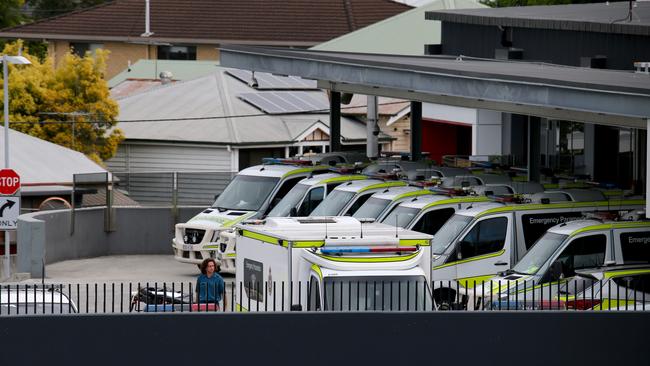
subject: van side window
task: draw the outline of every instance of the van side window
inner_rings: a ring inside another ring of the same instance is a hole
[[[604,234],[599,234],[578,238],[571,242],[563,251],[557,259],[562,265],[562,274],[566,277],[570,277],[575,275],[575,270],[599,266],[604,264],[607,239]]]
[[[523,229],[525,245],[527,250],[551,227],[561,223],[577,220],[582,218],[583,214],[579,212],[567,212],[565,213],[529,214],[522,215],[522,229]]]
[[[353,213],[357,211],[359,207],[363,205],[370,197],[375,192],[370,192],[372,193],[369,193],[359,197],[345,213],[345,216],[351,216]]]
[[[633,291],[641,292],[646,293],[650,293],[650,274],[644,274],[640,275],[634,275],[614,278],[613,280],[617,285]]]
[[[506,240],[507,226],[508,221],[506,217],[499,217],[488,219],[478,222],[472,229],[463,239],[460,243],[460,250],[461,258],[464,259],[482,255],[499,251],[503,248]]]
[[[324,198],[324,194],[325,188],[323,187],[318,187],[309,191],[308,195],[304,199],[298,210],[298,216],[309,216],[309,215]]]
[[[650,263],[650,232],[646,231],[642,232],[636,232],[620,233],[620,239],[623,259],[624,263]]]
[[[455,212],[455,208],[444,208],[446,209],[433,210],[426,213],[422,216],[414,226],[412,230],[432,235],[435,235],[437,232]]]
[[[310,280],[309,295],[309,302],[307,305],[307,311],[320,311],[321,309],[320,293],[319,286],[319,281],[313,275]]]
[[[267,213],[271,211],[292,188],[300,181],[306,177],[302,176],[300,177],[294,178],[286,180],[282,185],[273,198],[267,210]]]

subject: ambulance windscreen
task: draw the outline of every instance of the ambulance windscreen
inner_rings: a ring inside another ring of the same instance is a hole
[[[407,226],[419,212],[420,210],[416,208],[405,207],[401,206],[396,206],[389,215],[386,216],[382,221],[382,223],[394,226],[406,228]]]
[[[280,178],[274,177],[265,177],[255,176],[237,175],[233,179],[219,196],[212,206],[213,208],[237,210],[246,210],[255,211],[259,210],[262,205],[277,184]]]
[[[539,270],[548,260],[561,245],[568,236],[556,233],[548,232],[540,238],[522,258],[513,268],[516,273],[532,275],[536,274]]]
[[[338,215],[341,211],[354,196],[354,192],[344,191],[335,189],[332,193],[325,198],[314,210],[309,216],[334,216]]]
[[[292,208],[296,206],[305,195],[309,187],[304,184],[296,184],[276,206],[269,212],[268,217],[288,217]]]
[[[437,232],[432,242],[432,254],[443,254],[452,242],[469,224],[474,219],[470,216],[460,215],[456,214],[449,219]]]
[[[382,199],[374,197],[371,197],[352,214],[353,217],[358,218],[377,218],[384,210],[388,206],[391,201],[387,199]]]

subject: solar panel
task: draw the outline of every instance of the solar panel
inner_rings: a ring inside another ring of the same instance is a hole
[[[262,90],[317,90],[317,82],[313,80],[308,80],[293,76],[279,76],[268,73],[256,72],[255,75],[258,85],[255,89]],[[236,69],[229,69],[226,73],[247,84],[251,83],[252,75],[251,71]]]
[[[295,91],[290,92],[286,91],[277,92],[265,91],[266,92],[248,93],[243,93],[238,95],[239,98],[268,114],[310,113],[311,112],[322,112],[329,109],[329,101],[324,93],[305,92]]]

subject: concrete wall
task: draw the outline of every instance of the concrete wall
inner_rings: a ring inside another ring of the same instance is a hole
[[[129,364],[128,360],[148,365],[192,365],[205,364],[254,365],[437,365],[524,365],[528,366],[571,365],[650,365],[650,350],[647,346],[647,334],[650,323],[650,313],[644,312],[517,312],[459,312],[277,313],[179,313],[130,315],[119,314],[76,316],[24,316],[2,317],[3,365],[34,365],[91,363],[95,365]]]
[[[18,216],[18,249],[16,267],[17,272],[30,273],[32,277],[42,276],[42,263],[48,264],[66,260],[111,255],[144,254],[172,254],[171,245],[174,228],[174,214],[170,207],[143,208],[139,207],[118,207],[113,209],[113,231],[105,232],[104,227],[106,209],[101,207],[76,210],[74,232],[71,233],[71,210],[65,210],[40,212]],[[185,207],[179,209],[179,222],[185,222],[204,207]]]

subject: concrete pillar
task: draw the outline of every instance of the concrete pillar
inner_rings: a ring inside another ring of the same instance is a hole
[[[589,175],[593,179],[594,175],[595,159],[595,125],[590,123],[584,123],[584,150],[585,168],[584,173]]]
[[[379,130],[378,125],[378,96],[368,95],[367,98],[367,120],[366,124],[367,130],[367,157],[371,159],[377,158],[379,153],[378,140],[378,134]]]
[[[477,115],[476,122],[472,127],[472,155],[502,155],[502,120],[501,112],[489,110],[479,109],[476,111]]]
[[[330,91],[330,151],[334,152],[341,150],[341,135],[340,131],[341,117],[341,92]]]
[[[528,180],[538,182],[540,178],[540,132],[541,122],[539,117],[529,116],[528,121]]]
[[[411,104],[411,160],[414,161],[420,160],[421,156],[422,142],[422,102],[412,101]]]

